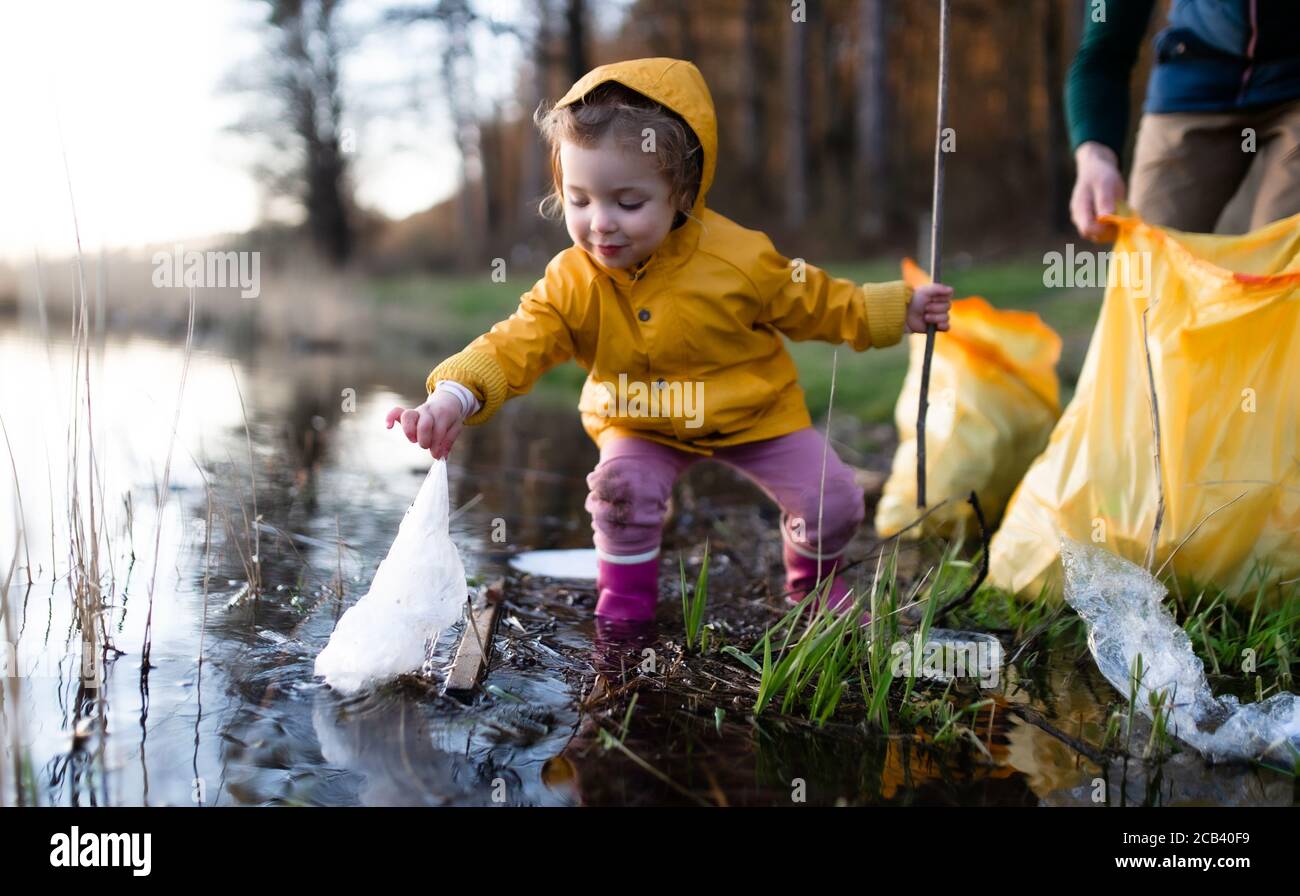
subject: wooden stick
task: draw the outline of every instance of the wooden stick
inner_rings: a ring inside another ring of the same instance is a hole
[[[1190,538],[1194,536],[1201,527],[1208,519],[1221,510],[1235,503],[1249,493],[1243,492],[1228,502],[1215,508],[1206,514],[1182,539],[1153,575],[1158,578],[1174,557]]]
[[[473,693],[487,665],[490,656],[492,637],[498,618],[504,584],[504,579],[498,579],[489,584],[468,602],[468,619],[457,649],[456,655],[445,683],[444,693],[459,699],[466,699]]]
[[[1160,421],[1158,400],[1150,351],[1147,321],[1150,304],[1142,312],[1142,326],[1143,344],[1148,377],[1151,422],[1153,437],[1153,449],[1152,453],[1157,494],[1157,506],[1145,562],[1146,569],[1150,572],[1153,566],[1160,532],[1165,511],[1165,501],[1161,457]]]
[[[1104,753],[1081,739],[1072,736],[1050,724],[1042,714],[1031,707],[1021,704],[1007,703],[1008,711],[1046,732],[1088,759],[1102,770],[1108,769],[1109,764]]]
[[[933,192],[932,203],[930,276],[933,283],[941,282],[940,264],[941,250],[944,168],[943,135],[946,119],[949,47],[950,0],[940,0],[940,41]],[[931,322],[927,327],[917,425],[917,508],[926,507],[926,419],[928,407],[928,395],[932,358],[937,326]]]

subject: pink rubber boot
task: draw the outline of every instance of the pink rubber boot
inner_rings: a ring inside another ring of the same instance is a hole
[[[623,622],[641,622],[654,620],[658,599],[658,578],[659,556],[647,560],[633,563],[617,563],[598,558],[597,594],[598,598],[595,614],[608,620]]]
[[[783,548],[783,556],[786,572],[786,590],[792,593],[786,598],[791,604],[799,604],[818,583],[818,559],[798,554],[787,541]],[[835,575],[830,585],[828,603],[832,609],[842,612],[848,610],[857,598],[857,594],[850,594],[850,588],[841,575]],[[843,561],[841,557],[821,559],[821,575],[823,579],[831,575]],[[866,626],[871,620],[870,613],[864,613],[859,623]]]

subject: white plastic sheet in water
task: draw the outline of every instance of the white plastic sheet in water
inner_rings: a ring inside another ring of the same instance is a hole
[[[547,578],[577,580],[596,580],[598,570],[598,561],[595,549],[567,549],[565,550],[540,550],[523,552],[510,558],[510,565],[517,570],[533,575]]]
[[[1258,703],[1240,704],[1234,696],[1216,697],[1210,689],[1201,660],[1194,654],[1190,639],[1161,603],[1167,590],[1143,568],[1100,548],[1062,539],[1062,556],[1065,572],[1065,599],[1087,623],[1089,647],[1100,669],[1109,682],[1127,698],[1131,692],[1131,678],[1136,658],[1141,654],[1144,672],[1136,691],[1138,708],[1150,719],[1150,694],[1166,690],[1172,703],[1167,714],[1169,732],[1213,760],[1270,759],[1291,765],[1300,750],[1300,697],[1286,692]]]
[[[449,500],[446,461],[436,460],[402,521],[390,550],[377,569],[368,593],[342,615],[325,649],[317,657],[314,670],[334,689],[349,694],[374,686],[399,675],[420,670],[426,658],[426,645],[442,630],[462,617],[468,594],[463,564],[449,531]]]

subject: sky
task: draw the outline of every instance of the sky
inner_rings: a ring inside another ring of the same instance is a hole
[[[57,0],[38,3],[0,0],[0,235],[0,261],[31,261],[34,252],[54,257],[74,252],[73,201],[83,252],[146,246],[244,230],[256,223],[264,211],[260,190],[249,171],[254,145],[227,130],[255,100],[222,88],[232,74],[253,61],[263,45],[257,28],[263,4],[247,0]],[[440,34],[430,26],[410,27],[398,35],[373,25],[387,3],[355,0],[347,6],[349,21],[361,27],[362,41],[344,68],[345,97],[350,100],[345,124],[356,137],[353,171],[359,201],[395,218],[427,208],[454,191],[458,161],[438,92]],[[512,39],[484,37],[476,49],[483,60],[475,87],[485,101],[509,102],[520,55]],[[518,18],[523,0],[480,0],[477,6],[499,18]],[[422,98],[418,111],[412,112],[412,98]]]

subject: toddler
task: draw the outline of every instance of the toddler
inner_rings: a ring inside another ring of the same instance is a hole
[[[574,245],[557,254],[513,314],[433,369],[427,380],[428,400],[417,408],[393,408],[386,419],[436,458],[445,458],[463,426],[486,423],[509,398],[526,393],[546,370],[573,357],[589,372],[578,406],[584,428],[599,447],[600,461],[587,478],[598,566],[596,615],[604,620],[641,621],[655,617],[662,524],[674,482],[693,462],[709,457],[733,466],[760,486],[780,507],[788,599],[796,603],[835,570],[865,514],[864,495],[848,468],[813,427],[794,363],[781,338],[850,344],[856,351],[898,343],[905,329],[923,333],[930,322],[947,331],[951,289],[939,283],[913,289],[901,281],[859,285],[778,253],[764,233],[739,226],[704,204],[720,160],[714,106],[702,74],[688,61],[653,57],[600,66],[586,75],[550,110],[539,109],[536,119],[550,149],[554,189],[543,204],[543,214],[562,216]],[[837,574],[823,594],[836,609],[853,604],[849,589]]]

